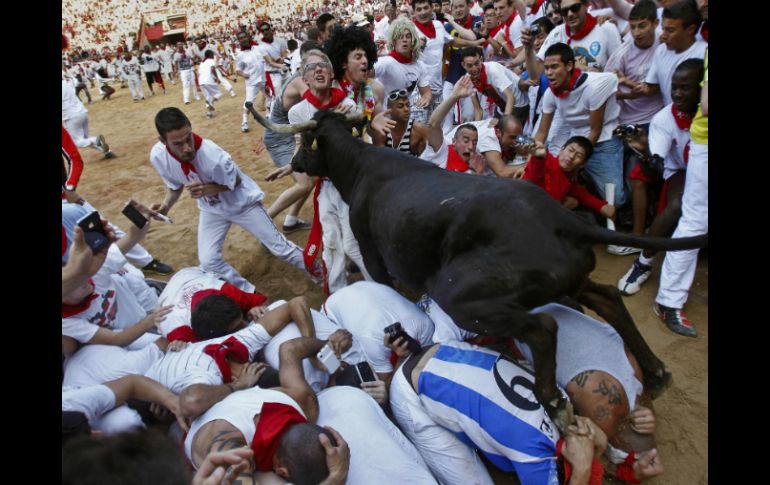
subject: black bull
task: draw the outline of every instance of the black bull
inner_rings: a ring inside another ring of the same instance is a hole
[[[303,145],[292,161],[293,170],[330,178],[350,208],[350,225],[360,247],[366,269],[377,282],[391,286],[394,278],[414,291],[426,291],[460,327],[484,335],[514,337],[527,343],[533,351],[536,383],[535,394],[561,429],[571,418],[571,407],[560,398],[555,382],[556,321],[546,314],[529,314],[532,308],[570,296],[593,310],[616,329],[643,369],[645,388],[656,396],[670,384],[671,375],[645,342],[615,287],[594,283],[588,278],[596,263],[592,243],[615,244],[662,250],[686,249],[705,246],[708,235],[679,239],[640,237],[614,232],[582,220],[530,182],[469,175],[446,170],[393,149],[376,147],[350,135],[352,124],[339,114],[322,111],[314,116],[316,126],[303,133]],[[265,126],[264,118],[252,111],[257,120]]]

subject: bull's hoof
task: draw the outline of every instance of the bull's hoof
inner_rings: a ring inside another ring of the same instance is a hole
[[[553,422],[562,434],[565,434],[568,426],[573,423],[573,407],[570,401],[562,396],[561,396],[550,401],[545,407],[546,411],[551,418]]]
[[[671,373],[665,370],[665,368],[661,368],[659,371],[653,374],[647,374],[644,378],[644,389],[653,400],[656,399],[666,391],[670,387],[673,382],[673,377]]]

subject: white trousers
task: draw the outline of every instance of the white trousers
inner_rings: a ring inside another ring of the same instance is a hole
[[[222,95],[218,84],[199,84],[204,97],[207,102],[208,103],[213,105],[213,101],[220,99]]]
[[[691,142],[684,190],[682,198],[682,215],[671,238],[689,237],[706,234],[708,230],[708,145],[702,145]],[[679,251],[671,251],[667,252],[663,263],[659,288],[655,301],[660,304],[671,308],[682,309],[687,300],[688,294],[694,278],[697,262],[698,249]]]
[[[245,102],[250,102],[254,103],[258,93],[264,90],[264,83],[262,82],[255,85],[246,84],[246,94],[244,102],[244,107],[242,117],[242,124],[248,124],[248,120],[249,116],[248,111],[245,107]]]
[[[275,96],[280,96],[282,91],[284,79],[280,71],[278,72],[271,72],[269,73],[274,90]],[[266,97],[266,106],[269,114],[270,110],[270,106],[274,97]]]
[[[198,231],[198,254],[201,267],[207,271],[212,271],[219,274],[230,283],[244,291],[253,293],[255,286],[240,275],[238,271],[226,262],[222,256],[223,243],[231,224],[236,224],[248,232],[265,245],[269,252],[275,256],[300,269],[305,270],[302,250],[278,231],[273,222],[266,212],[262,204],[258,203],[236,215],[226,216],[205,211],[200,212]]]
[[[189,103],[189,90],[192,85],[192,90],[196,100],[200,99],[195,86],[195,80],[194,73],[192,69],[182,70],[179,71],[182,82],[182,87],[183,99],[184,103]]]
[[[142,81],[140,77],[128,77],[128,86],[130,90],[133,99],[140,99],[144,98],[142,86]]]
[[[224,75],[220,72],[218,68],[215,70],[217,77],[221,83],[222,87],[228,92],[232,91],[232,86],[228,81]]]
[[[352,231],[349,221],[349,207],[331,181],[325,180],[322,184],[318,199],[319,216],[323,231],[323,259],[326,264],[329,290],[331,294],[347,285],[346,270],[346,255],[358,266],[366,280],[373,281],[365,268],[359,246]]]
[[[75,145],[79,148],[92,147],[98,150],[98,138],[89,136],[89,125],[87,112],[82,112],[64,121],[65,127],[71,136]]]
[[[127,260],[140,268],[145,266],[153,261],[153,256],[137,242],[125,255]],[[120,239],[124,237],[126,233],[116,225],[112,223],[109,224],[115,232],[117,238]],[[82,206],[90,212],[98,210],[85,200]]]
[[[407,380],[400,366],[392,378],[390,389],[390,400],[391,408],[400,428],[418,450],[431,471],[442,485],[493,485],[493,482],[479,455],[449,430],[439,425],[428,415],[421,402],[418,395]]]

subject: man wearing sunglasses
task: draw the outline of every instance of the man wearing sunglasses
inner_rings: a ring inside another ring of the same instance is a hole
[[[288,48],[285,40],[280,38],[276,39],[270,24],[266,22],[262,22],[259,27],[259,31],[262,36],[261,42],[259,46],[265,63],[266,80],[265,78],[266,91],[273,90],[269,100],[270,104],[273,98],[282,92],[283,80],[283,76],[288,70],[284,64],[283,59],[288,53]]]
[[[408,90],[402,89],[390,93],[386,99],[389,119],[396,123],[392,128],[385,128],[385,135],[372,131],[372,144],[376,146],[382,146],[396,149],[402,152],[410,154],[418,158],[425,148],[428,135],[427,126],[414,120],[411,116],[411,105]]]
[[[620,34],[615,24],[608,22],[599,25],[596,18],[588,12],[587,0],[562,0],[556,3],[564,23],[553,30],[537,53],[537,76],[541,73],[546,50],[552,45],[559,42],[567,44],[573,49],[576,60],[576,66],[582,70],[602,72],[609,58],[621,44]],[[522,32],[522,42],[525,46],[533,41],[526,27]]]

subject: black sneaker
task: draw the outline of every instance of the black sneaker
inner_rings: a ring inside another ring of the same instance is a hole
[[[167,275],[173,273],[174,269],[170,266],[157,260],[158,259],[155,259],[141,269],[145,272],[151,272],[156,273],[162,275]]]
[[[295,223],[290,225],[283,224],[282,229],[285,234],[287,234],[301,230],[307,230],[311,228],[312,224],[309,222],[299,219]]]
[[[697,337],[697,332],[694,325],[689,321],[684,313],[681,309],[677,309],[664,306],[654,302],[653,310],[657,316],[661,319],[668,328],[674,332],[684,336],[693,337]]]

